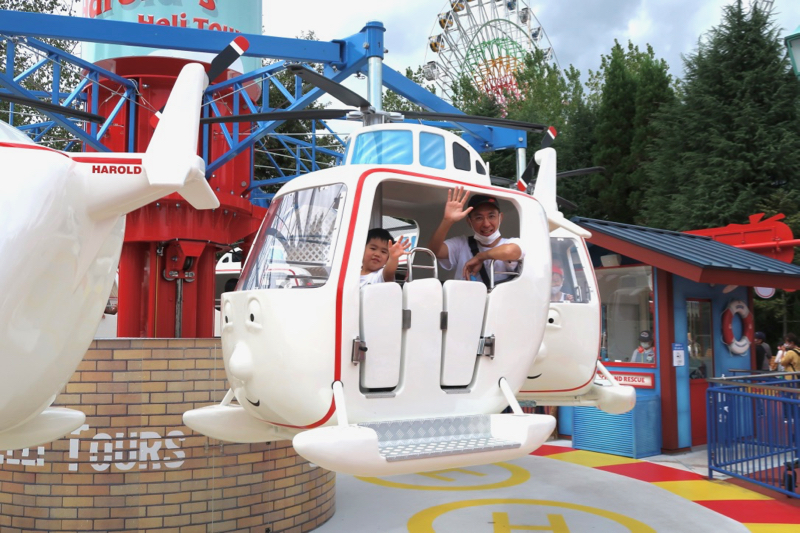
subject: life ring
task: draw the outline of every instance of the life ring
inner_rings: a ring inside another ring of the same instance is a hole
[[[748,352],[754,335],[754,326],[753,315],[747,305],[742,300],[732,300],[722,315],[722,337],[723,341],[728,347],[731,353],[735,355],[742,355]],[[738,339],[734,338],[733,325],[733,317],[738,314],[740,316],[743,328],[742,337]]]

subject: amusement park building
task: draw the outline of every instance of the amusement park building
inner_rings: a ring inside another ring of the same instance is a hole
[[[632,412],[621,415],[610,415],[593,408],[560,408],[559,413],[559,432],[572,436],[575,447],[638,457],[681,451],[706,443],[706,378],[730,375],[738,370],[748,371],[755,368],[754,346],[743,339],[753,340],[752,313],[755,286],[800,290],[800,267],[723,243],[710,237],[577,217],[572,220],[592,233],[588,248],[596,271],[602,307],[602,341],[600,357],[612,374],[637,388],[637,406]],[[656,357],[650,362],[631,362],[641,331],[652,331]]]

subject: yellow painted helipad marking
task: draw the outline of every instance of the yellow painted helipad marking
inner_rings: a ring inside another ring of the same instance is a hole
[[[453,491],[488,490],[511,487],[524,483],[530,479],[530,472],[526,469],[519,466],[507,463],[496,463],[488,466],[494,466],[508,471],[511,475],[503,481],[490,483],[450,485],[450,486],[403,483],[375,477],[357,477],[357,479],[370,483],[386,487],[412,490]],[[452,483],[465,474],[472,476],[482,477],[488,474],[464,468],[457,468],[425,473],[423,476],[447,483]]]
[[[752,533],[796,533],[798,529],[798,524],[757,524],[747,523],[743,525]]]
[[[635,459],[580,450],[554,454],[545,456],[546,458],[559,460],[580,465],[594,468],[622,464],[637,463],[641,461]]]
[[[735,485],[722,482],[716,482],[705,480],[689,480],[685,481],[676,481],[654,482],[650,484],[654,485],[684,498],[694,501],[727,500],[772,500],[773,498],[740,487]]]
[[[655,533],[654,529],[639,521],[624,515],[605,510],[587,506],[563,502],[527,499],[487,499],[465,500],[439,505],[423,510],[411,517],[407,525],[409,533],[436,533],[432,523],[439,517],[450,512],[475,507],[497,505],[524,505],[560,508],[586,513],[608,519],[617,523],[626,528],[633,533]],[[559,522],[553,518],[561,515],[552,515],[550,519],[550,525],[530,525],[526,526],[519,524],[515,525],[515,531],[523,528],[528,530],[553,531],[559,527]]]

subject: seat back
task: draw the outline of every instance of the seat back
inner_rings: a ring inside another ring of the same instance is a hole
[[[360,291],[360,338],[367,343],[367,351],[365,360],[361,366],[360,383],[362,388],[371,389],[392,389],[398,386],[400,376],[402,323],[402,291],[398,283],[382,283],[365,286]]]
[[[403,330],[402,351],[407,378],[414,381],[412,389],[417,391],[431,390],[438,386],[441,361],[442,331],[440,325],[442,306],[442,286],[438,279],[430,278],[406,283],[403,288],[403,307],[410,312],[410,327]]]
[[[485,311],[487,292],[486,286],[482,283],[458,280],[447,280],[443,287],[443,308],[447,315],[447,327],[443,334],[441,385],[447,387],[464,387],[470,384],[474,374]]]

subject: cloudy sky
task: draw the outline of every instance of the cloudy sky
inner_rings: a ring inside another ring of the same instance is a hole
[[[629,40],[643,48],[650,42],[657,56],[667,60],[672,74],[681,77],[683,69],[681,55],[692,52],[701,36],[721,20],[722,7],[734,0],[527,0],[551,41],[561,66],[575,65],[585,75],[588,69],[598,69],[601,54],[607,54],[616,39],[625,44]],[[437,15],[449,8],[449,3],[442,0],[403,0],[399,1],[349,0],[342,2],[327,0],[264,0],[263,7],[265,35],[294,37],[312,29],[320,40],[327,41],[348,36],[358,32],[368,20],[382,21],[386,28],[387,64],[402,72],[408,66],[416,67],[425,61],[427,37],[434,31]],[[782,36],[787,35],[800,25],[800,0],[774,0],[775,20]]]

